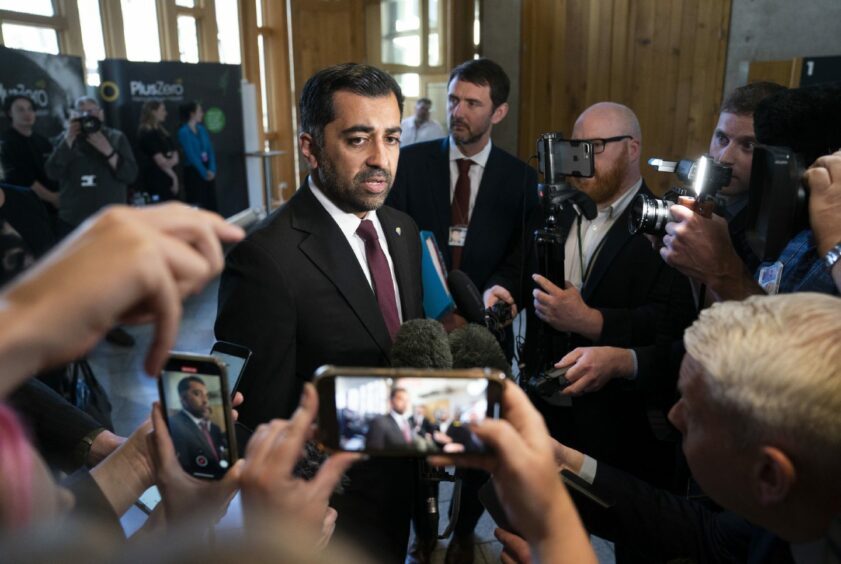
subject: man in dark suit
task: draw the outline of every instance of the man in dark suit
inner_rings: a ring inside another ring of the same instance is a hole
[[[400,166],[388,203],[410,215],[421,229],[433,232],[448,270],[463,270],[480,291],[494,284],[497,277],[510,278],[516,276],[520,265],[514,258],[522,241],[522,224],[537,201],[536,172],[524,162],[491,143],[492,127],[501,122],[508,113],[509,78],[497,63],[483,58],[464,62],[451,71],[448,84],[448,118],[449,136],[443,139],[414,144],[401,150]],[[483,511],[477,496],[478,487],[488,478],[485,474],[469,471],[463,483],[462,504],[448,561],[472,561],[473,531]],[[450,331],[466,322],[458,313],[441,320]],[[513,333],[509,327],[504,345],[509,359],[513,356]],[[453,552],[462,552],[463,556],[455,557]],[[431,540],[427,547],[435,547]]]
[[[404,416],[409,403],[408,391],[403,388],[395,387],[390,394],[390,412],[379,416],[371,421],[366,438],[366,448],[380,450],[393,449],[408,449],[413,445],[415,435],[408,421]]]
[[[187,376],[178,382],[178,391],[182,409],[176,415],[169,417],[172,438],[179,461],[186,471],[192,474],[219,476],[224,473],[226,468],[223,462],[227,448],[225,436],[220,427],[208,419],[210,407],[208,403],[207,388],[203,380],[195,376]]]
[[[319,71],[304,85],[300,105],[301,124],[300,149],[311,171],[307,181],[287,204],[272,215],[229,254],[221,282],[215,337],[247,346],[254,352],[239,386],[247,400],[240,411],[240,420],[250,427],[277,417],[289,417],[296,407],[304,384],[320,365],[388,366],[391,343],[401,321],[422,317],[419,233],[409,216],[382,205],[390,189],[399,154],[402,95],[392,76],[367,65],[344,64]],[[337,527],[384,561],[399,561],[405,556],[413,487],[413,463],[403,460],[361,462],[348,473],[351,482],[330,502],[339,512]]]
[[[564,280],[551,281],[535,273],[537,260],[531,258],[528,274],[533,280],[523,280],[520,302],[529,305],[525,356],[527,377],[547,369],[576,347],[598,345],[599,358],[585,360],[605,366],[624,367],[631,378],[601,382],[590,390],[575,390],[576,398],[570,391],[533,397],[553,436],[566,444],[597,454],[598,458],[665,486],[672,477],[673,445],[658,443],[649,426],[643,392],[633,380],[641,354],[659,343],[669,343],[679,337],[694,315],[688,281],[663,263],[644,236],[630,234],[627,224],[632,201],[638,193],[650,194],[640,174],[641,134],[638,119],[628,107],[604,101],[585,110],[575,123],[572,138],[593,141],[595,176],[587,179],[569,178],[570,184],[587,194],[597,206],[597,216],[590,221],[570,205],[565,207],[558,220],[564,248]],[[533,215],[531,226],[538,227],[543,223],[543,213],[539,208]],[[544,322],[549,341],[540,333]],[[518,284],[511,282],[516,296]]]
[[[520,267],[515,261],[505,261],[520,245],[523,220],[537,203],[536,172],[524,162],[491,143],[492,127],[501,122],[508,113],[509,79],[501,67],[489,59],[476,59],[460,64],[450,74],[448,90],[448,110],[449,136],[444,139],[415,144],[401,150],[400,164],[388,204],[411,215],[420,228],[434,233],[448,270],[461,269],[481,291],[489,286],[496,275],[512,276],[516,273],[507,269]]]

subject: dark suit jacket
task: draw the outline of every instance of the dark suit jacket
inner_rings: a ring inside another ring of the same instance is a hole
[[[536,171],[520,160],[494,145],[491,150],[481,181],[469,225],[460,269],[467,274],[480,291],[484,290],[493,276],[502,268],[519,269],[520,265],[514,261],[510,263],[504,260],[522,244],[522,227],[525,219],[537,203]],[[417,222],[419,229],[433,232],[449,270],[452,266],[448,241],[451,213],[449,149],[451,141],[447,138],[402,147],[395,183],[387,201],[390,205],[409,214]],[[506,277],[516,276],[516,271],[502,273]]]
[[[668,355],[672,342],[679,337],[695,315],[689,284],[685,277],[666,265],[642,235],[632,235],[628,228],[628,217],[632,206],[628,206],[606,235],[581,292],[584,302],[602,312],[604,323],[601,337],[596,343],[574,334],[568,342],[556,333],[553,360],[558,361],[566,351],[579,346],[613,346],[637,349],[641,377],[639,381],[613,380],[600,390],[573,399],[572,421],[557,422],[566,432],[558,437],[601,460],[649,478],[661,469],[659,461],[646,470],[635,466],[657,457],[641,457],[639,450],[643,443],[654,445],[646,414],[646,397],[665,388],[674,396],[676,373],[650,368]],[[530,369],[536,365],[537,329],[540,323],[534,312],[532,292],[535,285],[528,279],[523,281],[520,302],[527,306],[527,330],[525,358]],[[562,233],[574,227],[575,211],[567,207],[559,221]],[[554,434],[551,416],[559,409],[536,399]],[[538,228],[543,222],[541,210],[537,208],[530,225]],[[533,251],[528,264],[532,265],[526,276],[538,270]],[[644,183],[639,192],[650,194]]]
[[[375,449],[379,450],[388,449],[407,449],[411,447],[406,441],[402,431],[397,423],[390,414],[386,414],[376,417],[371,422],[366,437],[366,449]]]
[[[224,470],[219,464],[219,460],[214,454],[205,436],[191,418],[185,412],[181,411],[175,415],[169,418],[170,430],[173,442],[179,461],[184,469],[190,473],[212,474],[216,476],[224,474]],[[216,453],[219,457],[223,457],[227,447],[224,435],[216,424],[211,423],[210,433]]]
[[[610,540],[654,562],[664,562],[680,559],[691,559],[696,562],[771,563],[789,563],[793,561],[788,543],[730,511],[716,511],[705,504],[668,493],[599,461],[597,472],[591,491],[613,505],[608,509],[603,509],[574,490],[569,490],[583,522],[589,532]]]
[[[324,364],[355,366],[387,366],[392,343],[373,292],[357,260],[335,222],[305,184],[285,206],[274,213],[229,253],[219,292],[219,311],[215,327],[216,338],[247,346],[254,352],[238,387],[246,399],[240,410],[240,419],[251,427],[277,417],[289,417],[297,406],[304,382],[311,380],[314,370]],[[352,537],[384,561],[401,561],[405,554],[413,492],[413,464],[405,460],[380,460],[360,463],[349,471],[350,482],[341,496],[334,496],[330,504],[339,511],[338,529]],[[423,316],[420,265],[420,241],[417,227],[409,216],[385,206],[376,212],[384,230],[395,271],[404,321]]]

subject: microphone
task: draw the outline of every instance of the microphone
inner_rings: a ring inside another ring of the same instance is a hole
[[[448,276],[448,283],[453,300],[459,312],[468,322],[483,325],[485,324],[485,310],[481,294],[473,282],[463,271],[457,270],[452,270]]]
[[[395,336],[395,340],[391,349],[391,362],[393,367],[441,369],[449,369],[453,367],[453,359],[447,335],[441,323],[432,319],[414,319],[403,323]]]
[[[466,368],[479,368],[490,367],[504,372],[509,379],[512,375],[511,365],[508,361],[496,337],[484,326],[472,323],[455,330],[449,335],[449,342],[453,360],[452,366],[457,369]]]

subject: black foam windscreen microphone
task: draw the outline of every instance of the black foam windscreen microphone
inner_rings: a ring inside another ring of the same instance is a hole
[[[392,367],[413,368],[448,369],[453,368],[453,359],[447,335],[441,323],[432,319],[415,319],[403,323],[395,336],[395,340],[391,350]]]
[[[511,365],[508,361],[497,339],[485,326],[471,323],[455,330],[448,336],[453,360],[453,368],[457,369],[470,368],[482,368],[487,367],[503,371],[509,379],[512,375]]]
[[[457,270],[452,270],[448,276],[448,285],[455,304],[460,314],[470,323],[485,325],[485,310],[481,294],[478,289],[469,277],[463,271]]]

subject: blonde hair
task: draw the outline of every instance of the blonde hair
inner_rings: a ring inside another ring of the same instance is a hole
[[[165,128],[160,124],[157,121],[153,113],[158,110],[164,102],[157,100],[151,100],[144,103],[141,109],[138,131],[157,129],[167,135],[169,135]]]
[[[784,440],[824,466],[829,461],[838,466],[841,450],[841,298],[815,293],[797,293],[777,296],[755,296],[741,302],[724,302],[704,311],[683,336],[687,352],[701,364],[711,400],[733,417],[733,428],[740,439],[749,444],[759,440]]]

